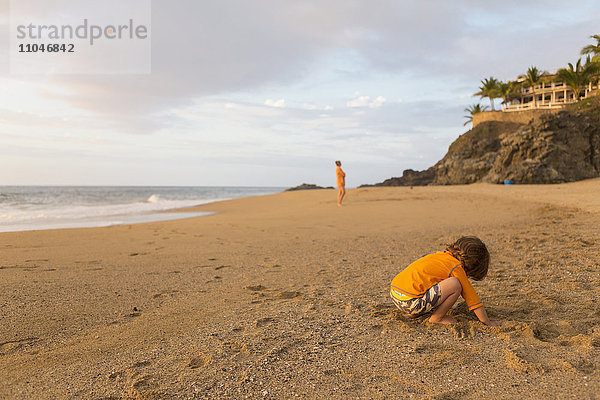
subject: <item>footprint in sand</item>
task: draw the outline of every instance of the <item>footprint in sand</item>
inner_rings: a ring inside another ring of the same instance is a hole
[[[264,268],[280,268],[283,266],[279,264],[274,264],[266,263],[261,266]]]
[[[595,245],[595,242],[592,240],[586,240],[579,238],[578,240],[583,247],[589,247]]]
[[[479,331],[474,325],[470,325],[463,322],[459,322],[451,326],[451,330],[454,335],[457,339],[467,339],[475,336]]]
[[[505,363],[507,367],[519,372],[529,373],[534,372],[543,372],[542,367],[538,364],[533,363],[528,361],[525,357],[525,353],[518,349],[514,350],[504,349],[504,355]]]
[[[205,282],[206,284],[213,283],[222,283],[222,277],[220,276],[214,276],[212,280],[209,280]]]
[[[131,384],[130,395],[134,398],[140,398],[144,399],[151,398],[158,398],[159,393],[157,393],[153,390],[157,385],[155,377],[151,375],[145,375],[141,377],[134,380]]]
[[[146,360],[144,361],[137,362],[130,367],[132,369],[142,368],[147,366],[151,365],[151,362]]]
[[[124,315],[125,318],[135,318],[141,316],[142,314],[140,309],[137,308],[139,307],[133,307],[133,311],[131,313],[127,314]]]
[[[248,348],[247,344],[242,342],[236,341],[228,341],[223,343],[222,348],[223,352],[228,355],[238,356],[239,355],[246,355],[250,354],[250,350]]]
[[[212,358],[209,356],[203,353],[202,353],[197,356],[191,359],[188,365],[191,369],[195,369],[200,368],[205,366],[210,362]]]
[[[256,292],[263,291],[267,289],[265,286],[258,284],[260,285],[255,285],[247,286],[243,287],[243,289],[252,291]]]
[[[374,317],[388,317],[396,312],[397,308],[395,306],[388,304],[377,304],[369,306],[370,312],[369,316]]]
[[[596,369],[596,367],[593,363],[586,359],[581,359],[575,362],[571,362],[571,365],[578,371],[584,374],[593,374]]]
[[[276,296],[277,297],[280,299],[290,299],[298,297],[303,293],[296,291],[281,291],[283,292],[279,292]]]
[[[266,317],[264,318],[262,318],[255,321],[255,326],[259,328],[269,324],[275,321],[275,319],[274,318]]]
[[[109,379],[117,381],[125,381],[129,388],[126,392],[125,398],[160,398],[158,393],[154,390],[158,385],[156,378],[152,375],[147,374],[139,377],[139,369],[152,365],[150,361],[141,361],[134,364],[125,370],[111,372],[108,376]]]

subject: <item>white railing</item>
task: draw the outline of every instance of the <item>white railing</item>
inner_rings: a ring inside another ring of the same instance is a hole
[[[532,102],[524,104],[519,104],[507,106],[502,110],[505,112],[519,111],[533,109],[555,109],[562,108],[566,104],[573,103],[576,101],[569,101],[567,102],[541,103],[537,103],[537,106]]]
[[[535,87],[535,92],[537,95],[544,94],[551,92],[565,90],[572,90],[568,86],[561,82],[553,82],[548,86],[540,85]],[[521,89],[521,95],[530,95],[534,93],[531,87],[526,87]],[[586,90],[591,91],[600,87],[600,85],[593,85],[592,83],[588,83],[585,87]]]

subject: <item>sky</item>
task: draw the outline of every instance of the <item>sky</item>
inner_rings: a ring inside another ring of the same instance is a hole
[[[514,79],[533,65],[550,72],[578,59],[581,48],[594,42],[588,36],[599,33],[600,1],[580,0],[566,7],[564,0],[483,2],[475,0],[386,1],[382,0],[152,0],[151,74],[14,74],[9,69],[9,0],[0,1],[0,185],[156,185],[179,186],[293,186],[303,183],[335,186],[335,160],[341,160],[349,187],[378,182],[400,174],[406,169],[424,170],[443,157],[451,143],[467,130],[464,108],[480,102],[489,106],[489,100],[473,96],[483,78]],[[81,7],[91,0],[78,0]]]

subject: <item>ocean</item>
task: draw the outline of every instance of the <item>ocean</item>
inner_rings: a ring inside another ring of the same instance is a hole
[[[280,192],[285,188],[267,187],[127,187],[57,186],[0,186],[0,232],[106,226],[160,221],[201,216],[210,213],[192,212],[168,212],[171,210],[229,199],[270,194]]]

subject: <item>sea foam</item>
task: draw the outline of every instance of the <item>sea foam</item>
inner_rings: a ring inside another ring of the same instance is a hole
[[[278,192],[275,188],[252,188],[202,187],[196,188],[184,187],[180,188],[162,187],[0,187],[0,232],[78,227],[89,227],[146,222],[182,218],[199,215],[203,215],[207,213],[195,213],[167,212],[231,198]]]

